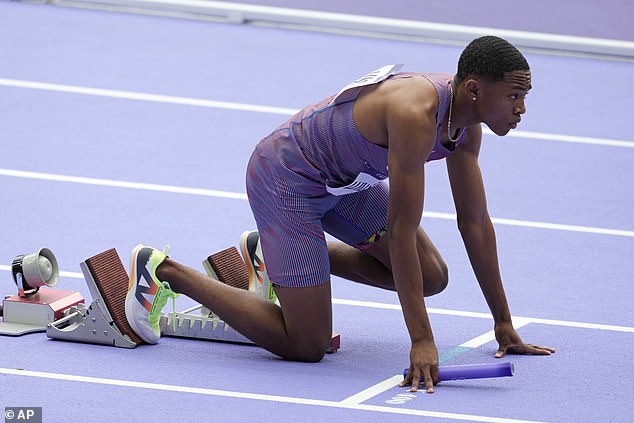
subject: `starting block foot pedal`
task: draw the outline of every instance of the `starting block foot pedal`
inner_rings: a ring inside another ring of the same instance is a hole
[[[93,299],[89,307],[80,306],[76,307],[65,317],[48,325],[46,332],[49,338],[116,346],[119,347],[132,348],[143,342],[130,327],[125,314],[125,301],[128,285],[128,276],[115,249],[114,248],[96,255],[79,264],[81,268]]]
[[[211,255],[203,262],[203,266],[209,276],[231,286],[245,290],[249,290],[249,277],[246,265],[235,247],[231,247]]]

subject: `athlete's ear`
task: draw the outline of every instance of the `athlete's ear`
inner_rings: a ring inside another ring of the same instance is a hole
[[[468,96],[468,98],[471,98],[475,100],[477,99],[479,93],[480,83],[481,82],[476,79],[471,78],[466,80],[464,84],[465,90]]]

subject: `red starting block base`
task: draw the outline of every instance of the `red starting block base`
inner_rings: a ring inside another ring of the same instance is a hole
[[[32,296],[23,297],[16,295],[5,298],[3,302],[3,322],[0,323],[0,335],[4,335],[19,336],[27,333],[40,332],[45,331],[48,324],[60,319],[64,316],[64,312],[74,306],[85,303],[82,295],[77,292],[54,289],[42,288]]]
[[[326,351],[326,353],[333,353],[337,352],[340,347],[340,334],[336,333],[333,332],[331,340],[329,345]]]

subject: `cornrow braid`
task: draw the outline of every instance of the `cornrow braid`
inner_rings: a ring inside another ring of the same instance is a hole
[[[462,53],[459,60],[457,73],[455,77],[455,82],[459,84],[470,75],[480,77],[492,81],[498,81],[503,79],[505,73],[520,70],[530,70],[528,63],[520,51],[506,40],[495,36],[485,36],[476,39],[469,43]]]

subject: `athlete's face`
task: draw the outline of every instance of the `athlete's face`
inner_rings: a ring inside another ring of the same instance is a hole
[[[525,100],[526,96],[531,88],[531,75],[530,71],[515,71],[511,72],[507,72],[503,80],[494,82],[488,82],[484,81],[479,84],[478,96],[478,109],[481,115],[482,121],[496,134],[500,136],[506,135],[511,129],[515,129],[521,120],[521,115],[526,112]]]

